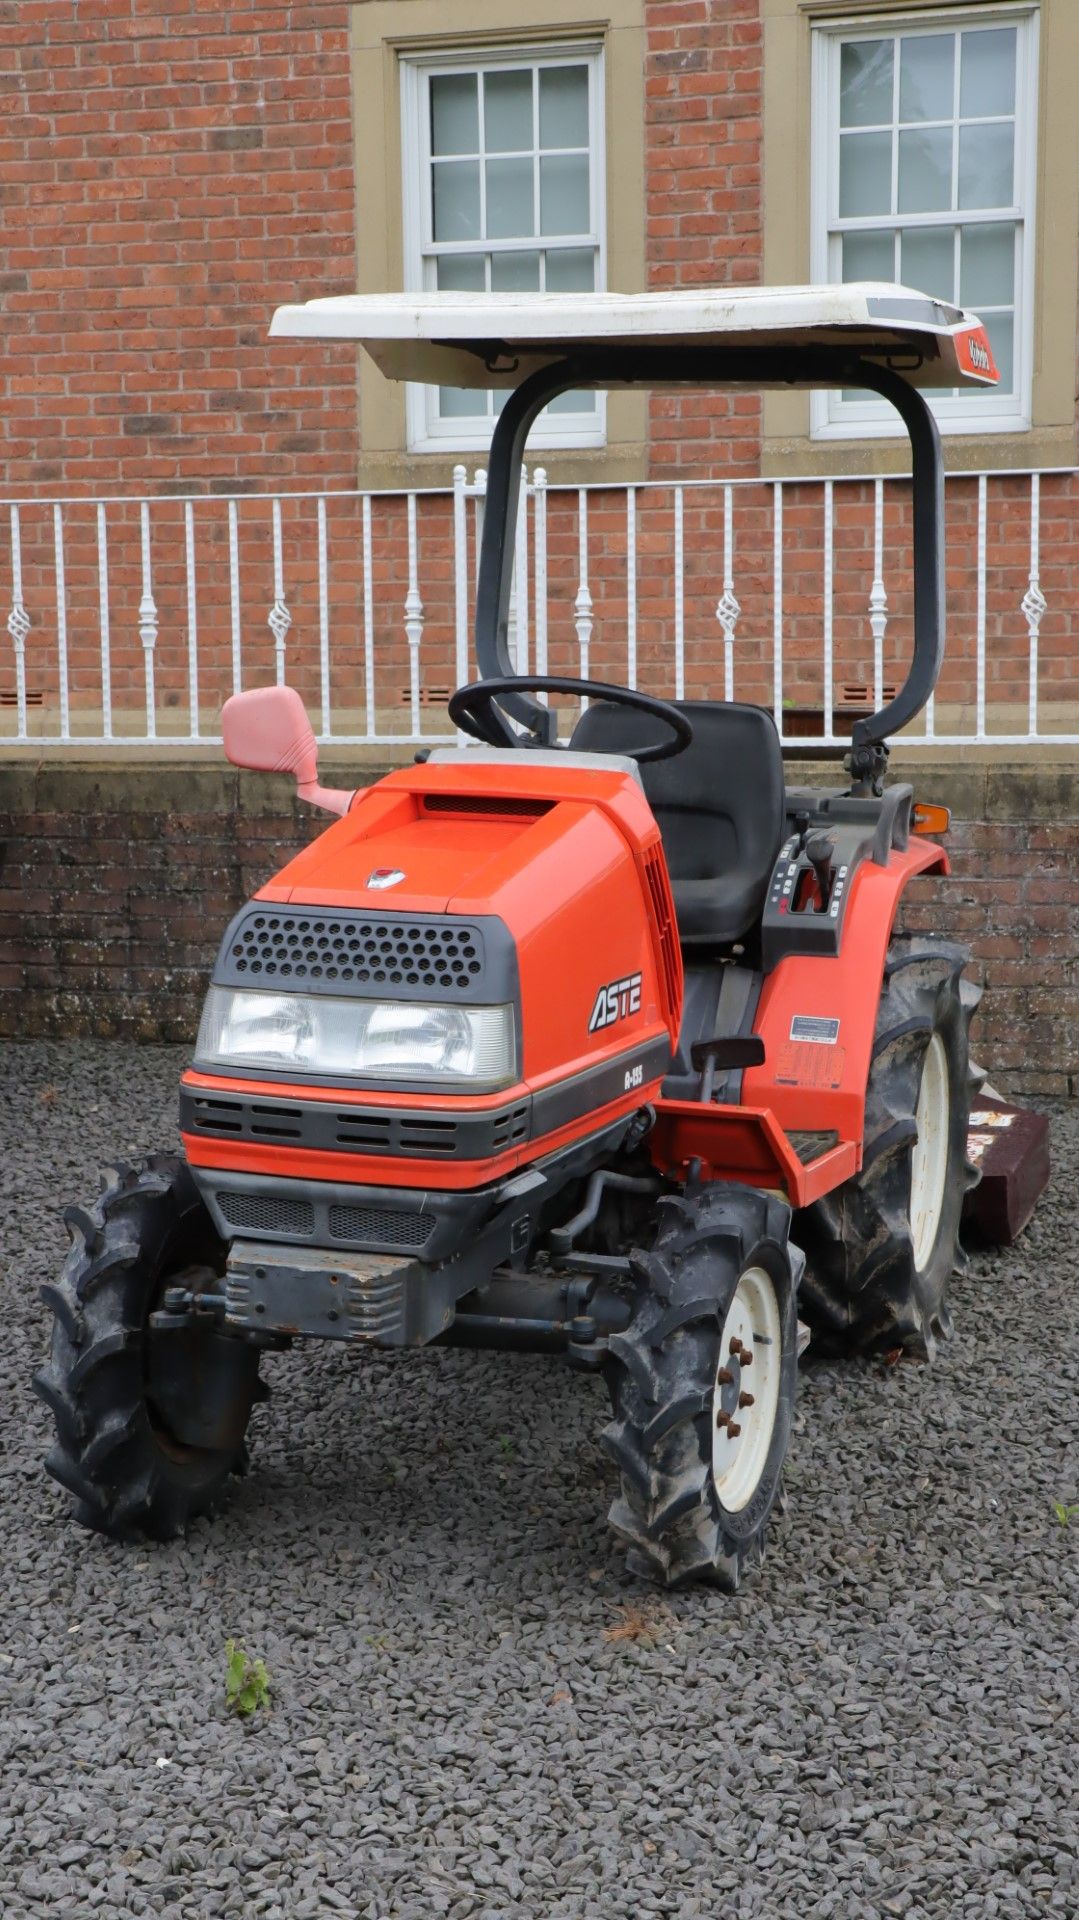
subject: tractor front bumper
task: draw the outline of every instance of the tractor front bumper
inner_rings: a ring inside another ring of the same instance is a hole
[[[292,1247],[241,1240],[230,1249],[225,1276],[225,1328],[236,1332],[336,1339],[392,1347],[426,1344],[450,1327],[462,1281],[455,1262],[433,1269],[418,1261],[403,1261],[393,1255]]]

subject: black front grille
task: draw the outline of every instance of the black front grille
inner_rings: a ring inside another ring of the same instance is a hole
[[[418,1252],[423,1248],[435,1227],[437,1218],[431,1213],[409,1213],[399,1209],[370,1206],[331,1205],[328,1210],[329,1235],[336,1241],[353,1244],[397,1247]]]
[[[387,1204],[353,1204],[289,1197],[266,1192],[218,1188],[213,1196],[225,1227],[255,1238],[287,1238],[318,1245],[335,1244],[366,1250],[398,1250],[420,1254],[437,1226],[436,1214]]]
[[[300,1141],[302,1135],[302,1111],[299,1107],[259,1102],[240,1102],[226,1098],[200,1097],[195,1103],[194,1126],[198,1132],[260,1139]]]
[[[195,1093],[185,1088],[181,1092],[181,1131],[194,1135],[256,1142],[288,1144],[312,1150],[409,1157],[485,1160],[529,1138],[531,1129],[531,1105],[528,1100],[506,1108],[448,1115],[423,1109],[351,1106],[343,1109],[326,1102],[273,1102],[260,1098],[232,1095]]]
[[[227,956],[235,976],[251,985],[262,982],[370,984],[376,986],[463,987],[475,982],[484,971],[482,934],[474,925],[445,919],[434,921],[382,920],[268,908],[251,914],[233,930]]]
[[[217,1191],[216,1200],[222,1216],[229,1225],[256,1234],[282,1234],[308,1237],[314,1232],[314,1208],[310,1201],[280,1197],[258,1193],[226,1191]]]

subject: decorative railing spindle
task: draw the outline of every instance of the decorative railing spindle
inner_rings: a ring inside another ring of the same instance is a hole
[[[70,739],[70,719],[65,561],[62,507],[55,503],[53,511],[54,555],[54,577],[57,613],[58,681],[60,720],[60,738],[65,741]]]
[[[593,627],[593,601],[588,581],[589,567],[588,540],[588,503],[587,490],[583,487],[578,490],[578,589],[575,601],[575,621],[581,677],[587,679],[590,671],[590,646]],[[587,699],[581,699],[582,712],[587,706]]]
[[[362,504],[363,604],[365,712],[365,731],[367,739],[375,739],[377,732],[377,717],[375,683],[372,502],[370,495],[364,494]]]
[[[420,738],[420,649],[424,626],[424,610],[418,584],[418,542],[416,493],[410,492],[407,497],[408,585],[404,610],[404,622],[410,660],[410,698],[412,737]]]
[[[142,592],[139,607],[138,631],[144,655],[147,731],[147,739],[156,739],[155,650],[158,632],[158,613],[152,590],[150,516],[148,500],[141,503],[140,531]]]
[[[320,496],[317,502],[316,516],[317,526],[317,551],[321,720],[321,738],[329,740],[332,730],[329,619],[328,542],[326,499]]]
[[[977,534],[976,721],[976,730],[979,740],[985,736],[986,708],[986,693],[987,527],[987,476],[981,473],[978,481]]]
[[[879,477],[874,483],[874,571],[869,600],[869,618],[873,642],[874,706],[877,711],[883,706],[884,642],[888,616],[888,601],[883,579],[883,535],[884,503],[883,482]]]
[[[24,742],[28,737],[25,653],[31,622],[24,604],[21,555],[21,534],[19,508],[13,504],[10,508],[12,579],[12,603],[6,624],[13,643],[16,676],[17,738]]]
[[[637,488],[629,484],[626,489],[626,581],[627,603],[627,684],[632,688],[637,688],[638,660],[637,649],[638,631],[637,532]]]
[[[548,670],[548,574],[547,551],[547,473],[543,467],[536,467],[533,477],[533,526],[535,621],[535,667],[537,674],[544,675]]]
[[[716,616],[723,630],[725,699],[729,702],[734,700],[734,665],[733,650],[735,631],[741,608],[733,590],[733,503],[732,488],[727,484],[724,489],[724,565],[723,592],[716,609]]]
[[[684,699],[685,679],[684,576],[684,501],[683,490],[680,486],[675,488],[674,497],[674,573],[675,700]]]
[[[110,615],[108,569],[106,512],[105,503],[99,502],[96,509],[96,534],[98,573],[100,655],[101,664],[102,728],[104,741],[111,740],[113,731],[112,720]]]
[[[833,740],[834,610],[834,490],[832,480],[824,482],[824,522],[823,535],[824,557],[823,598],[823,711],[824,717],[823,738],[828,741]]]
[[[480,468],[475,471],[473,484],[474,490],[473,515],[474,541],[474,579],[478,586],[487,481],[487,469]]]
[[[188,690],[191,740],[198,740],[200,733],[200,703],[198,661],[197,596],[193,502],[186,500],[184,512],[188,660]]]
[[[510,625],[515,637],[514,655],[516,673],[526,675],[529,670],[529,586],[528,563],[528,512],[529,490],[527,469],[522,467],[522,471],[515,539],[512,593],[514,602]]]
[[[469,680],[468,661],[468,590],[466,494],[467,474],[464,464],[457,464],[453,470],[454,587],[455,645],[455,678],[458,688]],[[464,737],[458,728],[458,738],[463,741]]]
[[[773,711],[778,733],[783,738],[783,595],[784,579],[783,556],[783,483],[778,481],[773,484]]]
[[[240,600],[238,514],[237,502],[229,499],[228,509],[229,577],[233,693],[242,691],[242,646]]]
[[[1030,507],[1030,556],[1028,586],[1020,606],[1028,625],[1028,733],[1031,740],[1037,736],[1038,702],[1038,664],[1040,625],[1047,610],[1047,602],[1040,586],[1040,474],[1032,473],[1030,479],[1031,490]]]
[[[285,679],[285,643],[291,624],[291,615],[284,598],[282,525],[280,500],[275,498],[272,503],[272,536],[273,554],[274,600],[268,616],[268,622],[275,644],[275,669],[277,685],[283,684]]]

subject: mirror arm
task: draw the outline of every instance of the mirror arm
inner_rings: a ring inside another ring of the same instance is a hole
[[[297,777],[297,795],[300,800],[333,814],[342,816],[349,811],[354,801],[368,789],[347,790],[323,787],[316,781],[302,781]]]

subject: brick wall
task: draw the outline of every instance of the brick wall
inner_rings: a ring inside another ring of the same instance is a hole
[[[87,769],[55,766],[0,768],[0,1036],[101,1034],[189,1041],[193,1037],[210,964],[229,916],[286,858],[319,831],[324,817],[287,805],[280,782],[211,767]],[[988,987],[975,1031],[975,1052],[997,1086],[1021,1094],[1079,1095],[1079,826],[1075,819],[1075,776],[1065,768],[1000,764],[927,766],[921,761],[917,790],[954,808],[952,880],[917,880],[905,896],[904,925],[957,937],[972,948],[975,973]],[[350,784],[374,777],[377,768],[325,768],[324,777]],[[798,776],[834,780],[834,770],[798,768]]]
[[[9,494],[238,491],[271,486],[348,486],[354,479],[357,438],[353,349],[315,346],[303,355],[266,343],[267,310],[281,299],[349,291],[355,287],[353,166],[346,0],[285,4],[278,0],[25,0],[0,0],[0,303],[4,340],[0,371],[0,455]]]
[[[757,0],[652,0],[645,8],[648,43],[646,82],[646,249],[650,289],[762,281],[761,127],[762,33]],[[651,472],[659,479],[702,472],[753,473],[760,451],[760,402],[757,394],[696,394],[654,394],[650,401]]]

